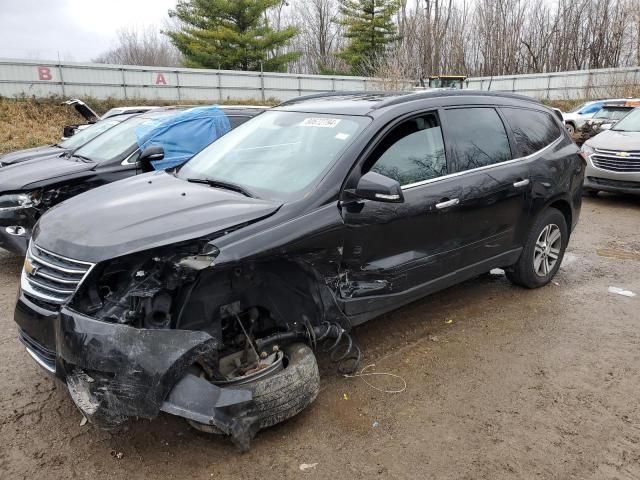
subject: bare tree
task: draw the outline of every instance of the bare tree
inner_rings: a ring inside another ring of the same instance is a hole
[[[167,67],[180,66],[182,63],[180,54],[167,38],[156,28],[150,27],[143,30],[139,30],[134,28],[127,28],[119,30],[117,44],[115,47],[93,60],[98,63],[107,63],[133,65],[164,66]]]

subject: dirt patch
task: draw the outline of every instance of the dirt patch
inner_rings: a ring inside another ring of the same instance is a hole
[[[0,253],[0,380],[0,478],[184,479],[189,478],[375,478],[500,479],[504,478],[587,479],[640,479],[640,297],[628,298],[606,292],[611,284],[640,293],[640,270],[636,261],[596,253],[604,247],[633,251],[639,239],[640,199],[603,196],[585,201],[581,221],[559,274],[552,285],[532,292],[511,286],[502,275],[487,275],[432,296],[356,329],[354,335],[365,353],[364,364],[376,363],[376,370],[400,374],[409,385],[401,395],[383,394],[366,386],[359,378],[344,379],[325,369],[319,398],[311,407],[293,420],[259,433],[250,452],[240,455],[226,439],[195,432],[179,419],[164,415],[152,422],[138,421],[121,433],[103,432],[80,424],[81,417],[63,388],[45,377],[16,340],[12,314],[21,260]],[[380,376],[370,380],[382,387],[396,387]],[[318,465],[305,471],[299,470],[302,463]]]

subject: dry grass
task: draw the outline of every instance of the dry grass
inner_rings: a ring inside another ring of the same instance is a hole
[[[59,103],[46,100],[17,100],[0,98],[0,154],[15,150],[54,143],[60,140],[63,126],[76,123],[82,123],[84,119],[71,108],[60,106]]]
[[[0,154],[16,150],[55,143],[61,140],[63,126],[72,124],[85,123],[85,121],[72,107],[60,105],[64,99],[58,98],[39,99],[31,98],[8,98],[0,97]],[[175,105],[177,102],[161,102],[136,99],[127,101],[112,99],[103,100],[89,99],[83,99],[99,116],[114,107],[136,105]],[[258,104],[271,105],[278,103],[275,99],[270,99],[265,102],[250,100],[224,101],[219,103],[254,105]],[[198,102],[183,102],[192,105]],[[199,104],[204,104],[209,102],[199,102]]]

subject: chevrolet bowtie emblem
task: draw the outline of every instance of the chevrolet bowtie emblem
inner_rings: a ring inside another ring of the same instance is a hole
[[[627,152],[617,152],[617,156],[624,157],[628,157],[630,154]]]
[[[29,257],[25,257],[24,265],[24,269],[27,274],[31,275],[35,275],[37,271],[38,267],[34,266],[31,261]]]

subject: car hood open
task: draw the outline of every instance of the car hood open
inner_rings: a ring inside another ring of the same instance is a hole
[[[32,240],[40,247],[60,255],[75,259],[94,263],[120,256],[161,246],[197,238],[269,216],[280,208],[280,203],[247,197],[235,192],[187,182],[165,172],[154,172],[110,184],[79,195],[53,208],[41,218],[34,231]]]
[[[0,156],[0,164],[4,167],[18,163],[38,158],[59,155],[65,152],[65,149],[52,145],[44,146],[25,149],[13,152]]]
[[[62,177],[74,177],[91,171],[96,164],[79,161],[61,156],[52,156],[50,157],[40,157],[16,164],[3,167],[0,171],[0,193],[30,190],[58,183]]]
[[[631,132],[611,130],[607,130],[600,133],[588,141],[588,145],[594,148],[609,150],[629,151],[640,150],[640,132]]]

